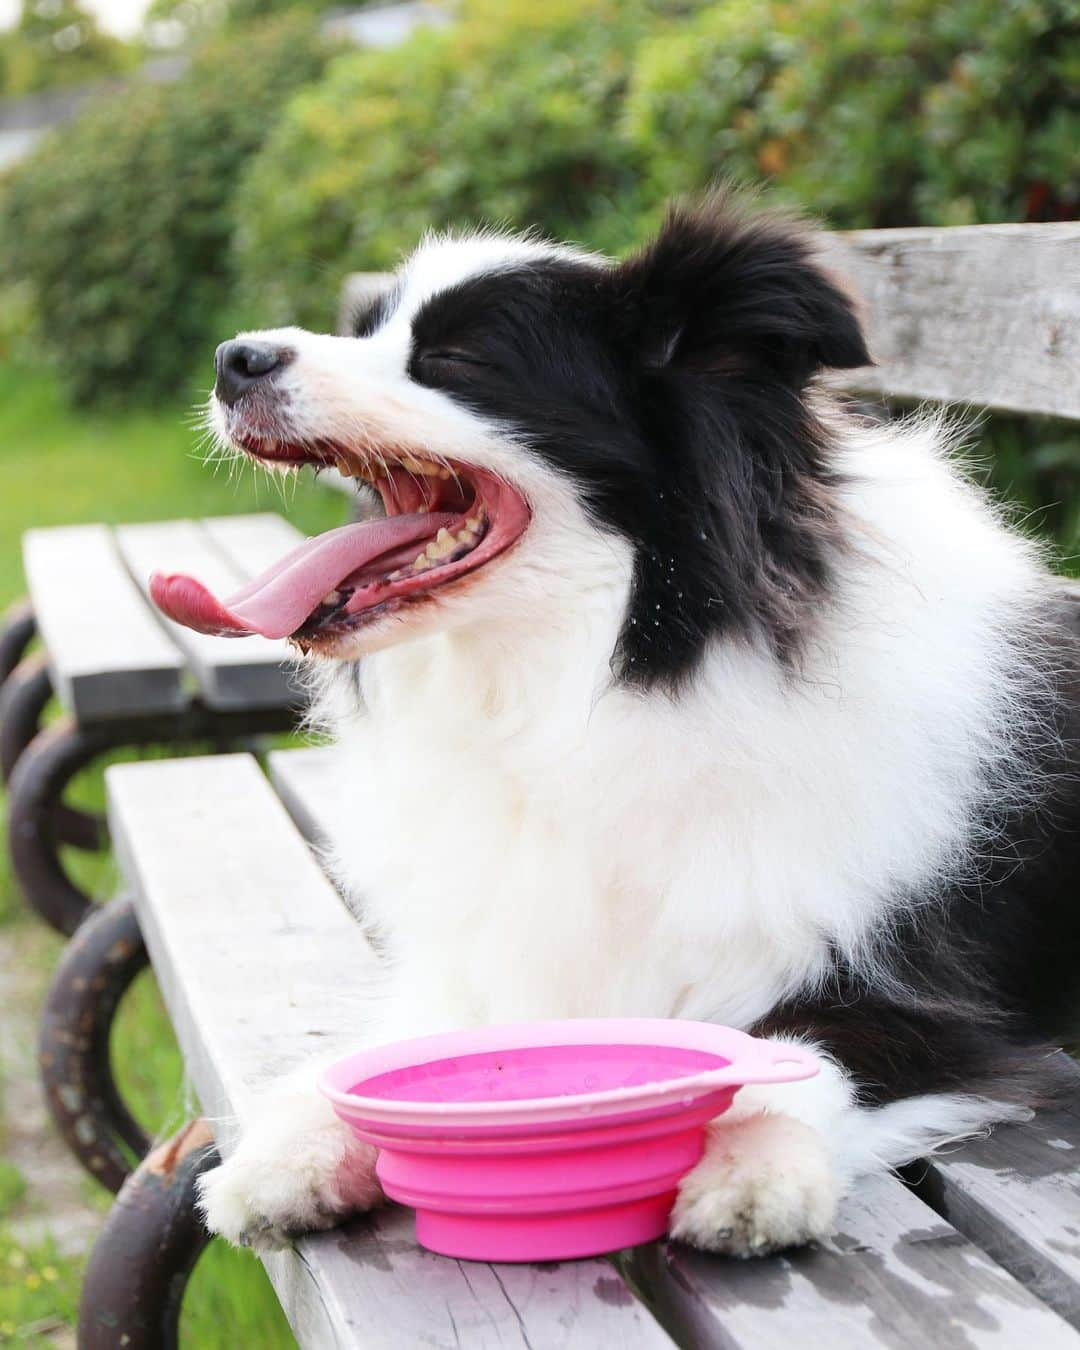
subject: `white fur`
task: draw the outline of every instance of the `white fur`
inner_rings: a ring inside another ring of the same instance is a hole
[[[314,1072],[304,1071],[278,1083],[246,1132],[241,1145],[223,1165],[203,1175],[199,1181],[199,1204],[212,1230],[237,1245],[266,1250],[279,1248],[301,1233],[331,1226],[347,1213],[370,1209],[383,1198],[374,1171],[376,1149],[359,1141],[345,1129],[316,1090]]]
[[[507,434],[406,376],[410,315],[428,294],[463,274],[542,251],[542,244],[486,238],[471,243],[430,241],[404,274],[399,311],[373,338],[357,341],[286,330],[257,336],[288,341],[298,357],[283,375],[289,434],[398,445],[491,468],[516,484],[533,506],[533,524],[513,551],[414,616],[387,617],[343,655],[362,655],[362,702],[333,666],[323,673],[322,715],[338,739],[341,787],[328,829],[336,875],[385,945],[392,976],[376,1039],[499,1020],[588,1015],[680,1016],[746,1026],[822,973],[831,946],[875,978],[875,939],[895,916],[897,898],[980,866],[971,831],[987,803],[1023,790],[1019,698],[1037,674],[1010,636],[1045,582],[1035,549],[1004,527],[950,466],[942,424],[923,417],[902,427],[836,423],[845,510],[855,542],[834,607],[825,608],[799,676],[784,675],[764,647],[717,644],[679,700],[612,685],[609,661],[629,598],[631,550],[588,518],[573,488]],[[930,1096],[871,1111],[857,1107],[843,1073],[829,1062],[817,1081],[739,1094],[736,1112],[716,1124],[706,1157],[684,1185],[675,1230],[699,1244],[745,1254],[827,1232],[839,1196],[858,1173],[902,1162],[1009,1113],[997,1103]],[[256,1228],[271,1237],[343,1210],[355,1199],[337,1184],[345,1138],[323,1109],[310,1149],[312,1103],[303,1103],[291,1132],[285,1106],[275,1136],[250,1137],[203,1189],[210,1225],[233,1237]]]

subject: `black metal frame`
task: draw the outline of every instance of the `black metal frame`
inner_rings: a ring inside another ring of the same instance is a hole
[[[45,653],[35,653],[23,658],[9,673],[0,689],[0,781],[8,787],[19,759],[42,730],[42,718],[54,691]],[[105,820],[98,815],[73,808],[61,803],[54,812],[52,826],[56,840],[87,851],[98,851],[106,846],[107,830]]]
[[[81,1292],[78,1335],[78,1350],[176,1350],[181,1301],[192,1269],[210,1238],[196,1208],[198,1178],[220,1161],[210,1129],[202,1119],[189,1122],[177,1134],[148,1153],[122,1187],[90,1255]]]
[[[42,1014],[39,1062],[46,1099],[59,1131],[84,1169],[118,1195],[91,1252],[80,1298],[78,1346],[83,1350],[172,1350],[176,1345],[181,1302],[190,1273],[210,1238],[197,1211],[197,1178],[219,1161],[210,1129],[202,1119],[187,1124],[171,1139],[155,1147],[124,1105],[113,1079],[109,1047],[112,1022],[122,997],[149,960],[131,898],[123,894],[88,917],[68,945],[52,979]]]
[[[0,687],[6,682],[9,676],[22,659],[38,628],[30,600],[24,597],[9,608],[0,627]]]
[[[59,1132],[85,1169],[115,1194],[138,1162],[148,1151],[152,1142],[122,1102],[111,1072],[110,1033],[117,1006],[134,979],[149,963],[131,899],[123,894],[90,916],[71,940],[53,974],[42,1011],[39,1036],[39,1064],[46,1101]]]

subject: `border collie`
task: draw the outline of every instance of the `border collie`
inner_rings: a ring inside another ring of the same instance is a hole
[[[877,423],[831,399],[817,376],[870,360],[850,298],[817,264],[810,235],[722,194],[674,211],[649,247],[620,263],[528,236],[429,237],[346,337],[288,329],[246,334],[219,347],[211,420],[222,441],[272,468],[333,465],[378,491],[381,515],[312,539],[237,595],[221,601],[190,577],[156,576],[155,599],[171,617],[204,631],[284,637],[320,658],[321,716],[336,734],[341,792],[328,827],[337,879],[386,955],[386,991],[373,1040],[529,1018],[644,1015],[714,1020],[813,1047],[824,1070],[806,1083],[742,1090],[679,1191],[671,1232],[700,1247],[748,1256],[828,1234],[841,1196],[860,1174],[905,1163],[992,1123],[1028,1114],[1074,1008],[1080,947],[1077,665],[1065,598],[1038,553],[950,463],[950,430],[938,416]],[[231,1239],[266,1248],[378,1201],[371,1159],[307,1082],[290,1081],[201,1191],[209,1226]]]

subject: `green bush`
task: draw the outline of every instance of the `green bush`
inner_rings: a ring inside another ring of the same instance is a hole
[[[968,223],[1070,215],[1080,202],[1080,100],[1080,8],[1075,0],[803,0],[728,0],[708,6],[688,24],[645,42],[639,52],[626,112],[626,133],[649,162],[648,193],[654,197],[698,188],[719,172],[774,184],[778,194],[841,227]]]
[[[333,61],[317,84],[324,52],[298,15],[231,32],[172,89],[142,88],[103,107],[17,169],[0,204],[0,281],[29,278],[44,337],[61,356],[76,395],[85,398],[117,390],[156,393],[182,379],[223,322],[223,306],[259,325],[290,321],[325,326],[345,271],[389,267],[425,230],[483,220],[533,227],[616,253],[637,242],[657,220],[670,194],[699,190],[721,174],[760,183],[839,228],[1066,216],[1078,206],[1080,35],[1078,0],[746,0],[546,0],[460,0],[460,18],[445,30],[421,30],[395,51],[350,52]]]
[[[23,0],[19,22],[11,28],[0,32],[0,97],[16,97],[48,88],[89,83],[130,70],[139,60],[138,49],[103,32],[92,15],[76,0]]]
[[[231,206],[242,167],[261,145],[288,95],[320,73],[328,53],[309,19],[287,16],[247,30],[242,40],[221,41],[200,52],[181,81],[167,87],[143,85],[100,105],[55,136],[13,171],[0,190],[0,267],[6,280],[30,282],[40,336],[76,400],[93,402],[120,392],[155,398],[174,398],[219,330],[232,287],[230,256]]]
[[[772,185],[774,197],[796,203],[838,227],[1037,218],[1075,210],[1078,194],[1080,43],[1076,0],[734,0],[711,4],[531,3],[469,0],[461,23],[442,33],[422,33],[393,53],[349,54],[333,64],[322,83],[296,97],[247,175],[237,223],[238,271],[245,296],[261,305],[268,320],[324,321],[343,271],[388,267],[425,229],[485,219],[530,225],[604,249],[625,249],[656,222],[669,195],[699,190],[721,175]]]
[[[620,122],[634,51],[673,5],[615,0],[468,0],[459,23],[445,30],[420,32],[396,51],[348,54],[334,63],[321,84],[296,98],[246,178],[237,221],[238,263],[245,296],[262,305],[268,321],[326,322],[344,270],[388,267],[428,229],[479,221],[525,224],[601,247],[622,247],[633,236],[642,160],[621,131]]]

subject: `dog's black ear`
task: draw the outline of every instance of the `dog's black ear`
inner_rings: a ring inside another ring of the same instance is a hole
[[[871,363],[852,301],[817,265],[811,240],[801,226],[773,215],[753,213],[730,192],[716,192],[694,207],[673,207],[656,240],[615,268],[616,324],[644,366],[721,374],[768,373],[800,388],[821,367],[848,368]]]
[[[357,337],[369,337],[388,319],[394,308],[397,297],[397,278],[391,273],[355,273],[347,281],[339,315],[338,331]]]

